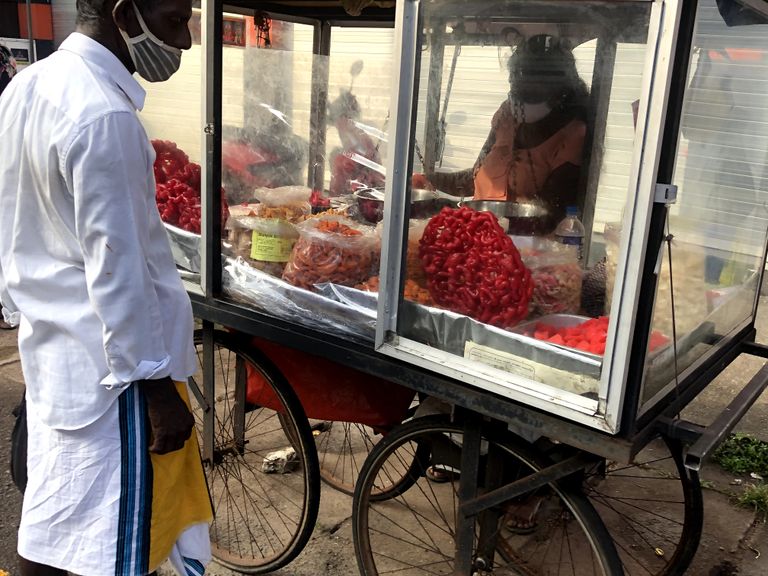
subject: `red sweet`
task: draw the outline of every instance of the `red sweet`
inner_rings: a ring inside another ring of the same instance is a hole
[[[197,234],[201,233],[201,202],[200,198],[201,180],[201,168],[199,164],[189,162],[188,156],[171,141],[152,140],[152,144],[156,154],[154,169],[156,184],[156,202],[162,220],[167,223]],[[222,228],[230,215],[223,188],[222,188]]]
[[[446,207],[428,223],[419,244],[419,256],[427,278],[427,286],[432,297],[439,306],[476,319],[485,323],[505,328],[515,325],[528,314],[528,305],[533,289],[531,274],[522,262],[518,250],[491,213],[475,211],[467,207],[456,209]]]
[[[609,316],[595,317],[575,326],[563,327],[557,327],[543,322],[539,322],[526,334],[537,339],[599,355],[603,355],[605,351]],[[652,331],[649,340],[649,352],[669,343],[669,339],[657,331]]]

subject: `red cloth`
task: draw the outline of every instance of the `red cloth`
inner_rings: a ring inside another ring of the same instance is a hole
[[[415,395],[413,391],[389,381],[372,376],[323,358],[292,349],[260,338],[253,338],[252,343],[268,356],[289,382],[301,401],[308,418],[323,420],[361,423],[376,428],[389,429],[403,420]],[[261,373],[249,365],[247,369],[247,402],[279,411],[280,405],[271,388],[267,386]]]

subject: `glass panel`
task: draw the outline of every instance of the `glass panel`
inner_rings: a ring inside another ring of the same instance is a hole
[[[166,82],[152,83],[139,79],[147,94],[145,106],[140,117],[157,155],[155,166],[157,204],[168,234],[175,260],[181,276],[199,283],[200,259],[200,166],[202,155],[202,120],[201,116],[202,98],[201,74],[203,58],[200,38],[201,12],[197,1],[189,25],[192,38],[192,48],[183,52],[180,69]]]
[[[382,214],[376,196],[383,188],[391,72],[393,30],[350,27],[331,29],[329,45],[315,46],[315,28],[309,25],[274,20],[262,22],[263,36],[268,26],[269,46],[224,47],[222,179],[228,206],[228,219],[224,227],[223,250],[226,258],[223,281],[225,293],[235,300],[268,313],[316,328],[373,341],[376,310],[375,295],[354,288],[376,288],[380,249],[379,232],[376,225]],[[365,188],[372,194],[373,211],[363,213],[353,192]]]
[[[603,239],[605,222],[617,219],[627,198],[634,145],[634,114],[641,95],[644,65],[648,52],[649,2],[527,2],[509,0],[492,2],[458,1],[428,3],[423,5],[426,34],[421,59],[413,186],[405,287],[405,304],[399,315],[399,332],[410,339],[562,389],[594,397],[599,383],[607,330],[605,244]],[[429,186],[445,193],[439,200],[422,200]]]
[[[679,187],[677,204],[672,207],[669,228],[673,237],[670,260],[665,249],[656,301],[653,327],[656,332],[670,336],[674,320],[677,339],[677,362],[671,351],[649,355],[643,400],[649,400],[674,377],[704,355],[730,332],[751,316],[756,296],[758,273],[762,265],[768,219],[768,105],[765,96],[768,86],[768,13],[760,15],[734,2],[700,0],[674,180]]]

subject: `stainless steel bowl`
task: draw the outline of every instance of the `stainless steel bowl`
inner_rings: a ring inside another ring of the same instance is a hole
[[[455,205],[459,198],[453,199],[444,193],[423,189],[413,189],[411,193],[410,218],[427,218],[436,214],[444,206],[450,204]],[[354,192],[361,214],[370,222],[377,222],[383,218],[384,192],[378,189],[364,188]]]
[[[536,235],[550,233],[549,212],[545,206],[537,203],[524,203],[508,201],[476,200],[469,200],[461,203],[461,206],[466,206],[474,210],[492,212],[498,219],[507,219],[509,223],[507,233],[521,235]]]

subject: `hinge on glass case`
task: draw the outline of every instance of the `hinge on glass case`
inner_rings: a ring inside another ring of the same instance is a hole
[[[667,205],[674,204],[677,198],[677,186],[672,184],[665,184],[657,183],[655,187],[654,199],[654,203]]]

